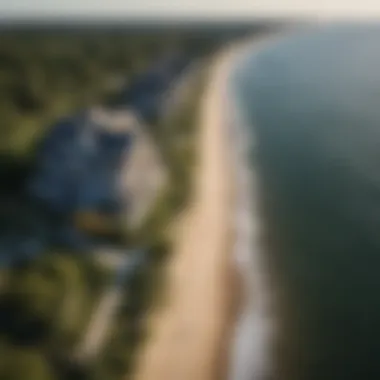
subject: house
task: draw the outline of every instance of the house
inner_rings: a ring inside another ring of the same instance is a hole
[[[108,221],[113,219],[123,212],[125,205],[125,200],[118,187],[118,179],[120,171],[126,160],[133,141],[133,137],[129,130],[118,130],[111,125],[102,124],[94,117],[92,109],[85,113],[61,120],[55,124],[38,146],[36,154],[36,165],[27,183],[27,189],[29,196],[54,217],[60,225],[71,226],[78,222],[83,229],[90,218],[92,220],[85,228],[92,230],[101,230],[100,225],[107,230]],[[69,229],[65,235],[68,240],[72,239],[74,231]]]
[[[85,235],[109,236],[128,226],[136,227],[144,218],[165,182],[165,172],[157,148],[139,119],[129,110],[112,110],[101,107],[95,107],[83,113],[62,120],[56,123],[38,146],[35,169],[27,182],[27,188],[30,198],[52,215],[57,226],[54,240],[59,244],[81,247],[86,247]]]
[[[133,111],[144,123],[149,124],[156,122],[164,110],[164,104],[165,98],[173,83],[188,65],[189,61],[187,57],[180,55],[170,55],[157,62],[151,67],[134,78],[119,94],[113,104],[113,107],[120,108],[125,108]]]

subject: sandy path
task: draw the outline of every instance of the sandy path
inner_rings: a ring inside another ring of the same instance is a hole
[[[222,378],[220,371],[223,349],[226,344],[226,327],[231,325],[231,283],[232,203],[231,158],[228,154],[228,139],[225,114],[226,88],[231,52],[227,51],[216,59],[204,96],[200,113],[200,134],[199,139],[200,157],[196,188],[191,208],[185,217],[176,235],[173,257],[169,264],[167,284],[166,304],[153,316],[148,344],[144,347],[138,359],[134,380],[209,380]]]

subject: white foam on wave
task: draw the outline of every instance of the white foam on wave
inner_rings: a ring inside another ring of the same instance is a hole
[[[240,109],[239,99],[236,88],[239,84],[235,75],[244,65],[240,61],[235,64],[230,80],[230,114],[229,133],[232,137],[231,141],[234,154],[234,167],[236,190],[235,233],[234,259],[242,280],[244,292],[246,296],[242,306],[242,311],[236,324],[234,338],[230,360],[230,366],[228,380],[264,380],[270,376],[271,367],[269,350],[274,330],[274,325],[270,309],[271,301],[265,273],[261,262],[260,229],[261,222],[257,206],[259,201],[255,164],[250,158],[255,142],[253,131],[250,130]],[[242,58],[243,62],[246,56],[244,53]]]

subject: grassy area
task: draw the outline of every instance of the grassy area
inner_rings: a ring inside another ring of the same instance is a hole
[[[12,360],[0,360],[0,379],[56,379],[55,375],[54,360],[70,355],[72,348],[81,340],[82,332],[87,323],[107,279],[107,273],[93,262],[82,256],[76,256],[59,252],[51,252],[41,256],[35,261],[27,266],[14,269],[9,275],[8,283],[3,292],[0,302],[1,327],[0,332],[0,341],[4,342],[2,348],[4,355]],[[20,367],[25,361],[25,368]]]

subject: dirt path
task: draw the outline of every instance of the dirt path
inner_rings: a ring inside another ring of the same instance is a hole
[[[231,325],[231,271],[232,221],[232,190],[231,159],[229,152],[225,110],[227,75],[229,67],[231,52],[227,51],[216,59],[205,93],[200,112],[200,159],[196,187],[191,209],[187,213],[177,233],[172,261],[169,263],[165,306],[158,310],[152,319],[148,344],[143,348],[138,360],[135,380],[211,380],[223,378],[220,371],[224,345],[225,347],[227,326]]]

